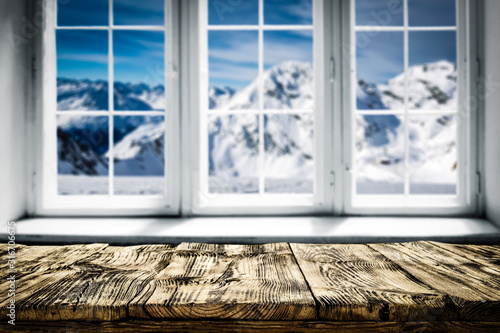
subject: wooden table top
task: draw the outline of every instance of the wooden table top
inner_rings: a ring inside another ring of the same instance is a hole
[[[122,247],[99,244],[61,246],[33,246],[15,245],[15,292],[16,320],[18,324],[52,322],[53,327],[62,327],[60,321],[71,323],[85,322],[89,325],[107,325],[111,322],[120,322],[120,332],[127,332],[127,323],[139,322],[153,326],[160,321],[170,321],[179,325],[189,320],[225,326],[244,321],[249,325],[292,325],[312,325],[317,329],[331,325],[360,325],[365,322],[401,331],[401,326],[394,323],[439,323],[471,325],[471,332],[488,331],[494,327],[500,329],[500,245],[457,245],[432,242],[342,245],[338,244],[298,244],[278,243],[259,245],[222,245],[199,243],[183,243],[179,245],[147,245]],[[11,270],[5,258],[0,263],[0,315],[4,325],[7,320]],[[1,258],[8,257],[8,245],[0,244]]]

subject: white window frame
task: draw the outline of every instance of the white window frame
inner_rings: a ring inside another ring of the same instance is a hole
[[[348,28],[344,32],[344,45],[348,45],[349,56],[344,58],[345,63],[344,70],[344,110],[351,110],[345,113],[344,121],[344,140],[345,164],[343,170],[346,181],[344,185],[345,214],[380,215],[445,215],[449,216],[471,214],[476,212],[478,194],[475,186],[477,170],[477,121],[477,112],[475,100],[470,96],[475,96],[474,87],[477,81],[476,54],[476,47],[474,39],[475,15],[475,7],[470,0],[457,0],[457,58],[458,92],[459,96],[456,115],[457,120],[458,160],[458,175],[457,184],[458,192],[457,196],[439,195],[404,195],[355,195],[354,168],[354,140],[356,100],[353,93],[356,82],[356,68],[355,59],[356,55],[355,38],[356,31],[363,31],[364,27],[355,29],[355,15],[354,0],[349,0],[351,6],[343,7],[344,26]],[[403,0],[403,11],[405,24],[400,30],[407,34],[408,30],[407,13],[407,6],[408,0]],[[410,28],[414,30],[443,30],[441,27],[425,27],[423,28]],[[407,67],[408,41],[406,36],[405,41],[405,68]],[[398,28],[388,27],[387,30],[393,31]],[[402,115],[409,115],[407,108]],[[387,110],[386,114],[393,114],[392,110]],[[379,31],[383,31],[385,27],[379,27]],[[382,112],[373,112],[373,114],[382,114]]]
[[[200,190],[200,178],[209,171],[201,169],[202,143],[203,138],[201,113],[202,101],[207,99],[199,76],[209,54],[200,47],[208,35],[202,29],[207,19],[206,0],[165,0],[165,88],[167,104],[165,115],[166,132],[165,141],[166,197],[128,196],[118,197],[101,196],[58,196],[54,189],[57,174],[55,113],[56,107],[56,61],[55,46],[56,0],[38,0],[44,10],[44,27],[39,40],[35,40],[33,95],[33,111],[29,117],[28,140],[33,143],[28,147],[30,184],[28,202],[28,214],[43,216],[77,216],[230,215],[404,215],[419,216],[434,215],[453,216],[479,214],[478,195],[476,187],[478,168],[477,112],[477,50],[475,38],[475,18],[476,4],[470,0],[457,0],[458,51],[457,56],[461,76],[459,112],[467,121],[459,121],[459,136],[460,181],[463,188],[457,200],[446,202],[435,196],[423,196],[418,200],[413,196],[411,202],[399,202],[390,196],[384,196],[372,203],[352,202],[352,136],[353,132],[352,111],[352,76],[355,69],[352,59],[354,30],[352,26],[354,15],[353,0],[314,0],[314,37],[315,126],[314,130],[316,175],[314,196],[267,194],[265,200],[258,195],[241,195],[241,200],[227,195],[208,196]],[[149,30],[148,25],[134,28]],[[132,28],[119,25],[118,29]],[[139,115],[152,115],[148,111]],[[127,110],[127,115],[135,114]]]
[[[113,25],[113,1],[109,0],[109,26],[57,26],[57,9],[56,0],[42,0],[41,5],[44,11],[44,26],[41,36],[41,45],[37,48],[43,56],[36,59],[35,66],[40,67],[40,76],[36,78],[35,87],[35,104],[36,116],[34,150],[36,162],[34,166],[36,198],[32,202],[32,209],[38,215],[63,215],[67,216],[96,215],[172,215],[179,214],[179,198],[180,194],[178,176],[180,151],[178,146],[179,136],[178,66],[178,23],[179,9],[177,0],[165,0],[165,26],[117,26]],[[165,154],[165,195],[112,195],[113,159],[110,158],[109,170],[110,180],[109,195],[57,195],[57,163],[56,114],[68,115],[109,116],[109,128],[110,152],[113,148],[113,117],[117,115],[132,116],[163,116],[165,120],[164,150]],[[57,112],[57,101],[56,80],[57,76],[55,35],[57,29],[76,29],[108,31],[108,91],[109,111],[69,111]],[[114,75],[112,32],[119,30],[165,31],[165,111],[115,111],[113,107],[113,73]]]
[[[254,194],[210,194],[206,188],[208,173],[206,141],[208,137],[205,115],[208,99],[208,49],[207,45],[208,9],[206,0],[184,1],[181,12],[190,13],[181,19],[188,22],[189,50],[182,50],[189,55],[189,68],[183,68],[190,74],[181,87],[185,90],[189,89],[191,94],[183,94],[182,99],[189,102],[182,111],[184,122],[183,132],[191,134],[183,139],[190,144],[190,174],[185,177],[183,203],[183,209],[186,215],[271,215],[327,214],[333,212],[331,172],[328,149],[331,148],[329,135],[332,115],[324,111],[330,94],[323,91],[329,87],[324,83],[329,81],[329,72],[325,70],[325,42],[327,38],[324,29],[325,16],[324,7],[326,0],[313,0],[313,34],[314,54],[313,59],[315,94],[314,107],[315,167],[315,194],[268,194],[264,193]],[[245,29],[258,30],[260,35],[259,56],[259,73],[262,73],[263,48],[262,41],[263,30],[286,30],[292,26],[279,25],[263,27],[263,0],[259,0],[259,26],[233,26],[235,30]],[[266,113],[287,114],[301,113],[299,109],[276,112],[264,110],[254,114],[262,115]],[[259,157],[263,159],[263,120],[260,119],[260,142]],[[230,30],[228,26],[216,27],[217,30]],[[208,113],[220,114],[211,109]]]

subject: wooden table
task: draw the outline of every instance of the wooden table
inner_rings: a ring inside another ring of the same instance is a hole
[[[211,332],[325,332],[338,331],[381,332],[461,331],[468,332],[500,332],[500,246],[472,245],[456,245],[432,242],[355,245],[278,243],[259,245],[223,245],[199,243],[183,243],[179,245],[148,245],[121,247],[98,244],[62,246],[32,246],[16,245],[15,265],[15,327],[8,324],[10,273],[6,243],[1,245],[0,330],[7,332]]]

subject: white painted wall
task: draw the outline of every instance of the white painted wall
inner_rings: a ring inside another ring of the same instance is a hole
[[[26,202],[26,155],[26,139],[26,112],[30,72],[29,67],[28,42],[15,46],[12,42],[13,38],[26,36],[29,32],[23,19],[27,17],[27,10],[25,0],[0,0],[0,226],[8,220],[17,219],[25,214]],[[29,41],[29,39],[20,39],[24,41]]]
[[[500,19],[500,0],[484,0],[484,27],[485,33],[484,44],[484,60],[483,73],[486,83],[484,90],[485,92],[485,130],[484,134],[485,142],[485,173],[484,177],[485,183],[485,207],[487,217],[493,222],[500,226]]]

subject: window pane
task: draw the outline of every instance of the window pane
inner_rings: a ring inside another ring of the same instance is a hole
[[[409,107],[413,109],[425,109],[429,110],[442,109],[455,109],[457,105],[456,41],[456,31],[411,31],[409,34],[409,60],[408,79]]]
[[[356,91],[356,95],[357,109],[361,110],[404,109],[404,51],[403,32],[380,32],[374,35],[368,32],[356,32],[356,67],[358,83]]]
[[[77,195],[108,194],[108,160],[105,156],[109,146],[108,123],[108,117],[102,116],[57,116],[57,145],[58,167],[58,193],[61,195]]]
[[[403,13],[404,7],[403,0],[356,0],[355,9],[356,20],[356,25],[361,26],[403,26]]]
[[[164,136],[165,130],[164,117],[160,116],[149,117],[143,116],[115,116],[113,136],[114,144],[113,148],[114,168],[114,194],[154,195],[164,193],[165,182],[164,177]]]
[[[209,109],[218,109],[235,110],[242,109],[258,109],[258,90],[257,86],[258,68],[258,31],[209,31],[208,35],[209,71]]]
[[[457,194],[457,132],[455,116],[451,115],[444,115],[442,116],[412,116],[409,121],[410,149],[410,194]]]
[[[65,1],[57,1],[57,21],[59,26],[78,26],[97,25],[104,26],[108,25],[109,13],[109,7],[108,9],[109,1],[107,0],[87,0],[83,1],[79,0],[69,0]]]
[[[305,114],[301,115],[266,115],[264,119],[265,173],[265,191],[272,193],[313,193],[314,173],[314,126],[312,114]]]
[[[403,117],[392,115],[366,115],[356,117],[356,145],[355,149],[356,171],[356,194],[404,194],[404,134]]]
[[[314,92],[313,83],[313,71],[312,67],[313,53],[313,41],[312,30],[304,31],[264,31],[264,93],[264,109],[312,109]]]
[[[408,6],[409,26],[456,26],[456,0],[408,0]]]
[[[228,115],[226,116],[208,116],[208,136],[209,193],[259,193],[258,142],[258,116],[250,115]]]
[[[113,5],[114,25],[164,25],[164,0],[114,0]]]
[[[279,0],[264,0],[264,24],[273,25],[312,25],[313,21],[312,8],[312,0],[289,0],[285,1]]]
[[[259,20],[258,17],[258,0],[244,0],[232,1],[208,0],[208,21],[209,25],[257,25]]]
[[[115,110],[134,110],[138,111],[159,110],[165,110],[164,73],[164,33],[159,31],[113,31],[113,38],[114,64],[114,103]]]
[[[61,30],[57,30],[56,35],[57,61],[57,110],[108,110],[108,31]]]

